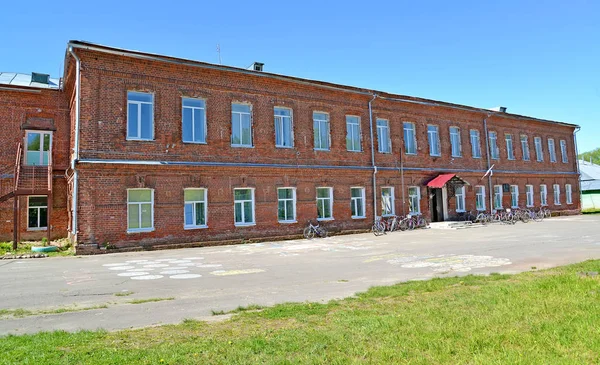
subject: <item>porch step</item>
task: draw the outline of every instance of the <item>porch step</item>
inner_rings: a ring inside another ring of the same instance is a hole
[[[468,221],[445,221],[443,222],[434,222],[430,223],[430,228],[435,229],[450,229],[455,230],[459,229],[476,228],[483,227],[483,225],[479,224],[473,224],[472,222]]]

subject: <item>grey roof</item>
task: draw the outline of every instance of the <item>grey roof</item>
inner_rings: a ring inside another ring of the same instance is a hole
[[[600,165],[595,164],[588,161],[579,160],[578,163],[579,163],[581,186],[581,191],[592,190],[600,190]]]
[[[20,86],[40,88],[55,89],[59,89],[59,79],[50,77],[48,84],[36,82],[32,82],[32,74],[27,74],[11,72],[0,72],[0,84],[15,86]]]

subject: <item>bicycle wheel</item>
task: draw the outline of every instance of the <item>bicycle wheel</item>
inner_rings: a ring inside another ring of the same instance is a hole
[[[399,224],[399,229],[402,231],[406,231],[408,228],[408,220],[405,218],[401,220]]]
[[[316,232],[318,236],[322,238],[326,238],[328,234],[328,232],[326,228],[322,227],[318,227]]]
[[[530,221],[530,217],[529,213],[525,212],[521,214],[521,221],[524,223],[528,223]]]
[[[485,214],[483,213],[479,213],[476,219],[476,222],[483,224],[481,225],[486,225],[487,223],[487,219]]]
[[[306,228],[305,228],[303,233],[305,238],[307,239],[311,239],[314,238],[315,233],[313,229],[310,228],[312,227],[308,227]]]

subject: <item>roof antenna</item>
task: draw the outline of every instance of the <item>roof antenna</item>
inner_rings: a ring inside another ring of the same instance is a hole
[[[216,48],[217,53],[218,53],[219,62],[220,66],[222,64],[221,57],[221,52],[220,45],[221,44],[217,43]]]

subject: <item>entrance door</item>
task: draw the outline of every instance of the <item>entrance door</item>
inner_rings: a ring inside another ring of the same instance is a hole
[[[28,131],[26,135],[26,165],[34,166],[44,166],[48,165],[49,152],[51,149],[51,132]]]
[[[438,188],[432,188],[431,191],[431,204],[432,222],[440,222],[444,220],[444,213],[443,194],[442,189]]]

